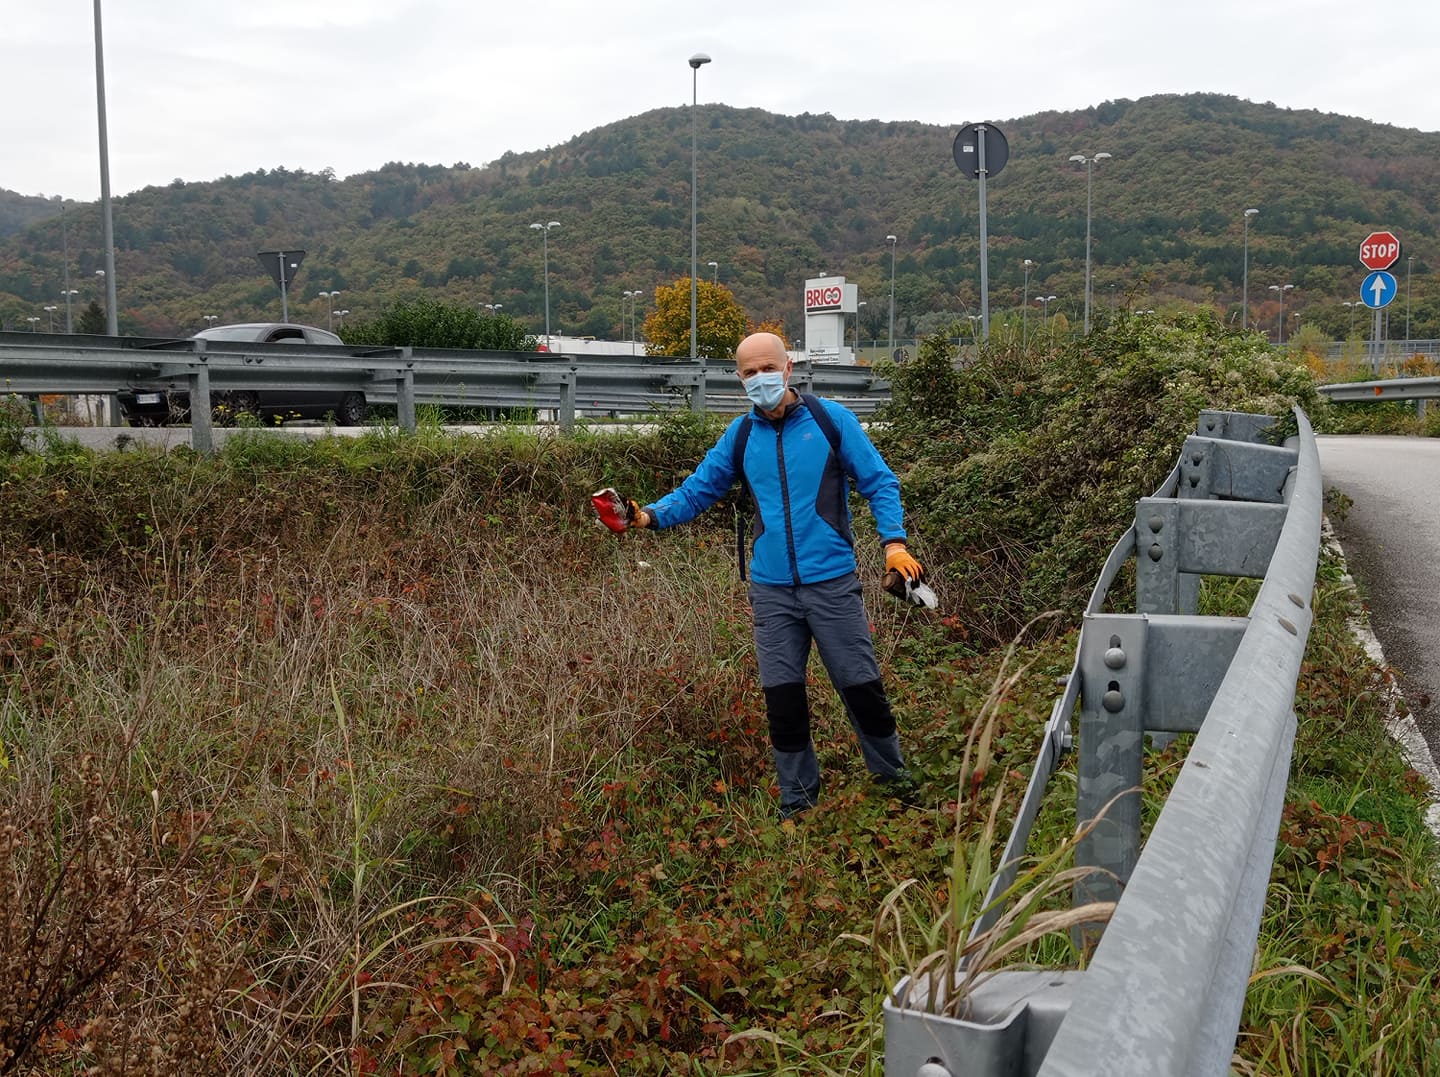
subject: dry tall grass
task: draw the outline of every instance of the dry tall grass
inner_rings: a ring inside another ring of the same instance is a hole
[[[262,476],[137,458],[130,470],[81,461],[15,499],[0,551],[4,770],[0,782],[12,964],[80,963],[91,977],[40,990],[39,1009],[0,989],[0,1073],[25,1066],[37,1051],[129,1073],[141,1056],[172,1072],[191,1026],[203,1027],[210,1049],[186,1054],[194,1070],[281,1071],[330,1066],[362,1043],[371,995],[405,992],[415,970],[436,947],[452,947],[506,975],[503,923],[538,885],[545,830],[564,806],[591,801],[616,773],[644,774],[636,738],[683,752],[711,729],[733,693],[748,690],[744,602],[724,559],[698,535],[610,537],[584,515],[595,476],[578,467],[574,499],[505,471],[428,465],[417,497],[414,473],[350,476],[279,469]]]

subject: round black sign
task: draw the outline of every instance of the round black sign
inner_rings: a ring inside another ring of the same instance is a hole
[[[983,144],[985,176],[991,179],[999,174],[1008,160],[1008,142],[1002,132],[992,124],[978,123],[964,126],[956,136],[953,146],[953,156],[959,169],[971,178],[979,178],[981,150]]]

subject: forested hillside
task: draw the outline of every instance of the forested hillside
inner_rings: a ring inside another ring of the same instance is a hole
[[[292,316],[324,324],[323,291],[340,290],[339,307],[370,317],[392,300],[422,292],[451,302],[494,303],[535,325],[544,320],[541,243],[530,222],[559,220],[549,236],[551,316],[556,333],[619,337],[624,290],[652,290],[689,271],[690,111],[673,107],[625,119],[541,152],[509,153],[485,167],[394,164],[344,180],[277,167],[209,182],[152,187],[115,200],[114,216],[121,331],[145,334],[190,333],[211,313],[228,322],[280,316],[277,291],[254,256],[262,248],[307,250],[292,296]],[[1009,139],[1010,163],[987,185],[992,315],[1020,307],[1026,258],[1033,260],[1029,295],[1057,295],[1051,310],[1077,315],[1083,302],[1086,174],[1068,156],[1109,152],[1093,171],[1094,294],[1097,307],[1196,302],[1238,318],[1241,299],[1243,210],[1258,207],[1249,229],[1250,315],[1263,326],[1276,323],[1275,284],[1294,284],[1285,308],[1338,337],[1351,325],[1363,272],[1355,259],[1359,241],[1375,226],[1395,229],[1407,246],[1397,274],[1413,271],[1413,337],[1440,336],[1440,286],[1431,281],[1440,216],[1440,136],[1210,94],[1109,102],[1091,109],[997,121]],[[907,337],[928,315],[979,311],[978,190],[952,163],[953,128],[699,106],[699,259],[701,272],[731,287],[754,319],[779,318],[799,332],[801,281],[825,270],[859,281],[865,334],[885,336],[891,263],[886,234],[895,234],[896,333]],[[54,216],[0,241],[0,318],[10,328],[59,300],[62,276],[60,220]],[[98,294],[95,271],[102,266],[98,206],[73,204],[67,218],[72,280],[83,305]]]

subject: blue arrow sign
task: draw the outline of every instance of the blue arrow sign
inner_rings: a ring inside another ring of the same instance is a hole
[[[1374,271],[1367,275],[1361,287],[1362,300],[1368,308],[1377,309],[1387,306],[1395,299],[1398,289],[1397,281],[1393,274],[1386,271]]]

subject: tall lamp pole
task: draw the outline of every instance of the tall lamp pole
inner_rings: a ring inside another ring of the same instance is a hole
[[[1028,347],[1028,285],[1030,273],[1036,263],[1031,259],[1027,258],[1023,260],[1024,276],[1024,290],[1022,302],[1022,348]]]
[[[1242,330],[1248,329],[1248,229],[1250,218],[1260,212],[1255,208],[1248,208],[1244,210],[1243,219],[1244,223],[1243,236],[1242,306]]]
[[[540,230],[542,234],[542,239],[544,287],[545,341],[546,351],[550,350],[550,314],[548,272],[548,232],[551,228],[560,226],[560,222],[552,220],[547,223],[532,223],[529,227],[534,230]]]
[[[718,271],[719,263],[713,260],[706,263],[713,269],[712,283],[718,283]]]
[[[105,99],[101,0],[93,0],[94,36],[96,72],[97,104],[101,190],[102,225],[105,265],[106,309],[107,336],[118,336],[118,314],[116,306],[116,280],[114,258],[114,238],[108,155],[108,138]]]
[[[692,358],[698,358],[697,287],[697,198],[698,164],[696,114],[698,103],[698,68],[704,64],[711,62],[711,57],[703,53],[696,53],[690,57],[688,63],[692,70],[692,100],[691,121],[692,149],[691,216],[691,242],[690,353]],[[703,363],[697,388],[697,410],[704,410],[705,374]]]
[[[895,256],[897,240],[897,235],[888,235],[884,238],[891,246],[891,271],[889,307],[888,353],[892,360],[894,356],[894,324],[895,302]]]
[[[1277,317],[1277,345],[1283,343],[1284,309],[1284,298],[1285,292],[1294,288],[1292,282],[1282,285],[1269,285],[1269,290],[1276,291],[1279,299],[1279,311]]]
[[[1405,335],[1405,351],[1409,350],[1411,319],[1411,275],[1413,268],[1414,255],[1407,257],[1406,288],[1406,312]]]
[[[1086,254],[1085,277],[1084,315],[1083,333],[1088,336],[1091,325],[1091,220],[1093,173],[1093,165],[1100,160],[1109,159],[1112,155],[1103,151],[1088,157],[1083,154],[1072,155],[1068,161],[1085,164],[1087,179],[1086,237],[1085,250]]]
[[[867,305],[867,301],[857,301],[857,308],[855,318],[855,350],[857,358],[860,350],[860,313],[859,308]]]
[[[68,231],[65,215],[65,204],[62,196],[60,203],[60,216],[62,236],[63,274],[63,286],[62,295],[64,299],[66,311],[65,330],[68,335],[73,331],[71,298],[78,293],[78,289],[70,288],[68,242]]]
[[[322,291],[318,296],[327,299],[327,329],[333,332],[333,319],[334,307],[333,300],[340,294],[339,290],[332,290],[330,291]]]

